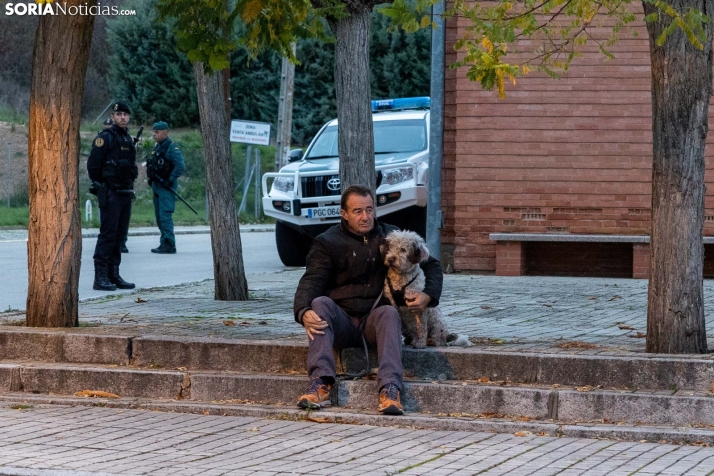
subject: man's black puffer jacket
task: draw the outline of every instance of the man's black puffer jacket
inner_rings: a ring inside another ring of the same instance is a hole
[[[312,301],[317,297],[326,296],[332,299],[350,316],[361,318],[367,315],[382,292],[387,270],[380,254],[380,246],[389,232],[399,229],[391,225],[379,223],[375,220],[375,227],[364,237],[353,234],[348,230],[343,221],[315,238],[307,258],[306,271],[299,283],[294,300],[294,310],[295,320],[301,324],[302,314],[311,307]],[[430,307],[438,305],[443,285],[443,275],[439,261],[431,257],[427,261],[421,264],[426,280],[424,292],[431,297]],[[383,298],[382,304],[388,304],[387,300]]]

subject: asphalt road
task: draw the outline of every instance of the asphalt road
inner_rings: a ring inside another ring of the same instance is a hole
[[[191,235],[177,235],[177,255],[162,255],[151,253],[150,249],[159,245],[158,236],[130,236],[127,245],[130,251],[122,256],[121,275],[125,280],[135,283],[138,288],[173,285],[213,278],[213,262],[209,234],[195,234]],[[0,311],[10,309],[25,309],[28,279],[27,268],[27,242],[22,240],[0,242]],[[247,275],[277,271],[285,269],[278,257],[273,232],[251,232],[241,234],[245,271]],[[82,263],[79,286],[80,299],[84,299],[122,291],[105,292],[93,290],[93,252],[97,238],[85,238],[83,242]]]

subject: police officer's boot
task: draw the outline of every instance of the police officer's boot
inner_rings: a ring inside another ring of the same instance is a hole
[[[109,267],[109,271],[108,275],[109,279],[117,288],[122,289],[134,289],[136,284],[130,283],[124,280],[119,274],[119,265],[113,265]]]
[[[113,291],[117,289],[117,286],[110,281],[108,275],[108,265],[104,264],[95,263],[95,275],[93,287],[94,290]]]

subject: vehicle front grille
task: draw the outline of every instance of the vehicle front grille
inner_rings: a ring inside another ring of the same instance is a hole
[[[327,189],[327,184],[330,179],[338,179],[339,175],[330,175],[327,176],[301,177],[301,189],[303,198],[327,196],[340,196],[340,189],[334,190]]]

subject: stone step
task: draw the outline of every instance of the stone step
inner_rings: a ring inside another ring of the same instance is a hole
[[[417,350],[407,347],[402,351],[405,376],[418,379],[475,380],[483,377],[520,383],[551,385],[622,387],[655,390],[686,389],[709,391],[714,381],[714,358],[710,356],[647,354],[635,355],[502,352],[492,348],[432,348]],[[304,373],[307,354],[306,342],[279,340],[262,341],[156,336],[107,336],[60,330],[55,331],[45,330],[0,330],[0,360],[16,359],[50,362],[129,365],[157,368],[186,368],[190,370],[220,370],[268,373]],[[338,369],[346,373],[357,373],[367,367],[363,349],[347,349],[338,355]],[[376,349],[370,352],[370,367],[376,367]]]
[[[501,382],[413,381],[406,381],[402,399],[406,411],[437,414],[508,415],[539,420],[587,421],[596,420],[633,424],[714,425],[714,395],[709,392],[681,391],[642,391],[542,386]],[[206,371],[156,370],[125,367],[0,361],[0,392],[21,391],[32,393],[70,395],[83,390],[100,390],[131,398],[189,399],[194,401],[213,402],[217,401],[252,402],[293,407],[298,397],[305,389],[308,382],[305,376]],[[377,405],[377,383],[373,380],[344,380],[333,387],[332,401],[335,406],[363,410],[375,409]]]
[[[15,392],[0,392],[0,405],[6,405],[21,411],[33,411],[34,407],[42,408],[47,405],[99,406],[113,408],[128,408],[141,410],[210,415],[237,416],[298,421],[308,421],[330,424],[357,424],[387,427],[396,427],[442,431],[463,431],[508,433],[527,438],[534,435],[555,437],[612,439],[624,441],[645,441],[655,443],[696,444],[714,445],[714,432],[711,428],[675,425],[636,425],[616,424],[599,421],[540,421],[518,417],[496,417],[492,415],[472,415],[448,416],[411,412],[403,416],[394,417],[379,415],[376,411],[334,407],[310,413],[291,407],[272,405],[163,400],[136,398],[107,399],[101,398],[82,398],[58,395],[40,395]]]

